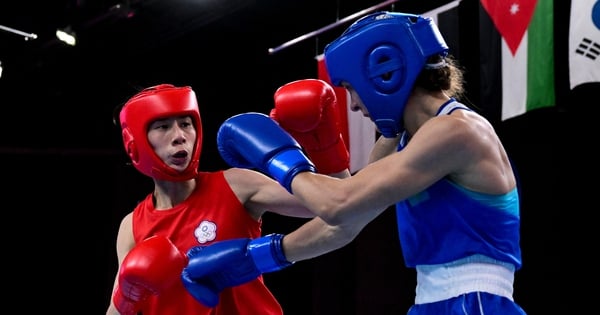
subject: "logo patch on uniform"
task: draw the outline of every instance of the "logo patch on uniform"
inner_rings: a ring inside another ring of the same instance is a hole
[[[212,222],[208,221],[202,221],[199,225],[194,231],[194,234],[199,243],[203,244],[204,243],[214,240],[216,237],[216,224]]]

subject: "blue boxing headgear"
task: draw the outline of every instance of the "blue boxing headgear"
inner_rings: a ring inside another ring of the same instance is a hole
[[[386,137],[395,137],[403,130],[402,117],[407,100],[416,79],[426,63],[428,57],[436,54],[445,56],[449,50],[433,19],[417,15],[391,12],[378,12],[366,16],[353,23],[340,37],[325,47],[324,55],[326,68],[333,84],[339,87],[343,81],[349,83],[359,95],[378,129]]]

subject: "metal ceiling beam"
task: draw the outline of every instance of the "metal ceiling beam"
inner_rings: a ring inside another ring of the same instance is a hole
[[[296,44],[309,38],[311,38],[338,26],[346,23],[356,18],[397,2],[398,0],[388,0],[350,15],[333,23],[314,31],[298,37],[287,42],[281,45],[274,48],[268,48],[268,54],[272,55],[286,48]]]

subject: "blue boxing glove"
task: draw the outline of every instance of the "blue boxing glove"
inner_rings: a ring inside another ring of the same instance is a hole
[[[220,292],[228,287],[232,287],[246,283],[255,279],[263,273],[280,270],[292,264],[285,257],[282,247],[283,234],[270,234],[256,239],[234,239],[217,242],[207,246],[199,246],[191,248],[188,252],[188,264],[183,270],[181,276],[184,285],[187,290],[196,300],[209,307],[214,307],[218,304]]]
[[[291,193],[291,183],[294,176],[303,171],[316,172],[314,164],[304,153],[299,143],[267,115],[260,113],[245,113],[230,117],[220,127],[217,134],[218,149],[223,159],[231,166],[256,169],[274,178]]]

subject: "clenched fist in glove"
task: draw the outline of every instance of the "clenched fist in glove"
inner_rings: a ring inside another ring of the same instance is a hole
[[[185,254],[179,251],[173,243],[168,238],[159,236],[153,236],[137,244],[126,256],[121,265],[118,278],[118,283],[113,295],[113,303],[121,315],[135,315],[142,307],[147,298],[153,294],[159,294],[167,289],[177,281],[179,281],[181,272],[187,263],[187,258]]]
[[[281,127],[296,139],[304,149],[309,157],[315,165],[318,172],[324,174],[336,173],[349,168],[349,153],[342,137],[338,114],[336,109],[337,101],[334,89],[324,81],[316,79],[305,79],[288,83],[277,89],[274,95],[274,107],[270,113],[270,117],[279,123]]]
[[[199,246],[191,248],[188,252],[189,262],[181,275],[184,286],[195,299],[209,307],[217,306],[221,291],[229,287],[240,285],[255,279],[264,273],[280,270],[292,264],[285,257],[282,246],[283,234],[271,234],[253,240],[246,238],[227,240],[216,242],[208,246]]]
[[[224,160],[231,166],[238,167],[256,169],[272,177],[290,192],[292,179],[299,173],[306,171],[315,172],[315,167],[313,163],[304,153],[299,143],[283,129],[275,121],[265,114],[249,112],[235,115],[227,119],[220,127],[217,134],[217,143],[219,152]]]

